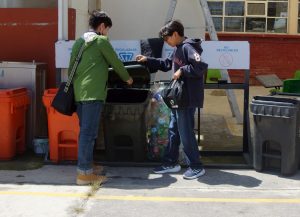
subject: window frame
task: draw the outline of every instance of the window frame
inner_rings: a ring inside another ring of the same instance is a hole
[[[264,34],[288,34],[289,12],[289,4],[290,4],[289,0],[208,0],[208,2],[223,2],[223,14],[221,15],[212,15],[212,17],[221,18],[222,20],[222,30],[216,32],[227,33],[243,33]],[[268,7],[270,2],[281,3],[279,2],[286,3],[287,3],[287,15],[286,17],[268,16]],[[226,13],[225,8],[226,10],[226,2],[244,2],[244,16],[231,16],[225,15]],[[251,31],[247,31],[246,28],[247,27],[246,22],[247,18],[264,18],[265,20],[265,30],[261,32]],[[225,18],[243,18],[243,31],[238,32],[234,31],[225,31]],[[274,32],[268,31],[268,19],[286,19],[286,28],[285,32]],[[249,15],[248,12],[248,5],[252,3],[257,3],[266,5],[265,6],[265,14],[263,15]],[[299,27],[300,19],[300,0],[299,0],[298,9],[299,10],[298,25]],[[300,33],[300,26],[298,29],[298,33]]]

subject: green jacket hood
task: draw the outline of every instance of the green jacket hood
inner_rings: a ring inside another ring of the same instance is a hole
[[[94,32],[87,32],[85,33],[80,37],[86,42],[84,43],[86,43],[90,42],[94,40],[96,39],[94,38],[98,35]]]

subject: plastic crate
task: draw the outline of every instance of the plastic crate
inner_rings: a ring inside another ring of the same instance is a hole
[[[283,92],[290,93],[300,93],[300,79],[288,79],[283,81]]]

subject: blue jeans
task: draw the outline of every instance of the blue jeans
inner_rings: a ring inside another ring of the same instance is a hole
[[[77,112],[79,120],[80,129],[78,146],[78,163],[77,172],[81,174],[91,174],[93,171],[92,167],[93,161],[93,152],[95,141],[98,135],[98,131],[103,104],[103,101],[83,101],[77,103]]]
[[[194,120],[195,108],[188,108],[184,109],[171,109],[171,116],[169,126],[169,136],[168,134],[169,141],[165,151],[163,160],[164,164],[177,164],[179,156],[179,147],[181,142],[182,142],[186,160],[188,165],[192,168],[202,168],[202,164],[200,160],[200,156],[198,148],[198,143],[197,143],[194,131]]]

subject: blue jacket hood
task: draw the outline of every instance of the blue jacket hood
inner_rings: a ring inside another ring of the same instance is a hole
[[[179,46],[184,44],[188,44],[192,45],[195,50],[201,55],[203,51],[202,46],[201,48],[201,44],[203,40],[201,39],[195,39],[189,38],[185,38],[185,39]]]

